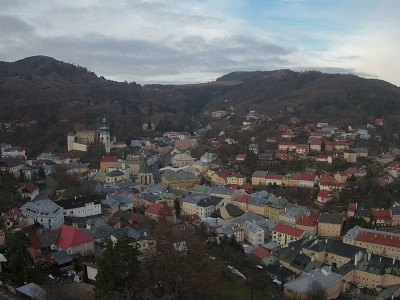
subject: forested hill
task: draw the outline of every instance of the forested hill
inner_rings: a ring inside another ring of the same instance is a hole
[[[293,113],[304,120],[318,120],[350,122],[366,122],[372,118],[393,118],[400,114],[400,88],[383,81],[360,78],[353,75],[325,74],[318,72],[295,72],[287,70],[248,72],[234,72],[218,78],[215,82],[193,85],[154,85],[142,86],[132,82],[116,82],[98,76],[86,68],[43,56],[34,56],[10,63],[0,61],[0,123],[31,123],[30,127],[18,127],[13,131],[1,131],[0,141],[23,145],[44,145],[54,143],[61,149],[65,147],[66,135],[76,123],[85,123],[90,130],[99,127],[99,118],[105,115],[110,121],[111,129],[120,140],[142,136],[142,124],[154,123],[159,131],[174,130],[192,130],[191,118],[203,112],[234,107],[238,113],[246,113],[250,110],[275,115],[292,107]]]
[[[225,95],[223,99],[209,103],[208,109],[213,110],[217,108],[221,109],[228,104],[234,106],[240,110],[255,110],[273,114],[291,107],[297,115],[306,119],[312,119],[319,120],[323,118],[344,122],[351,121],[365,122],[372,118],[383,118],[387,116],[400,114],[400,88],[381,80],[361,78],[353,75],[333,74],[326,74],[314,71],[302,72],[295,72],[286,70],[267,72],[234,72],[221,77],[217,81],[230,80],[235,80],[242,83],[232,87]]]

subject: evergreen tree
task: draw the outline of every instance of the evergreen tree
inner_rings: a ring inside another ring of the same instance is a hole
[[[179,218],[181,214],[181,209],[180,204],[178,199],[175,199],[174,202],[174,206],[176,217],[177,218]]]
[[[114,297],[121,298],[128,293],[129,289],[133,286],[138,276],[137,276],[141,268],[137,257],[139,252],[134,244],[134,239],[127,237],[121,237],[114,246],[110,241],[98,264],[99,268],[96,278],[95,287],[96,298],[101,299],[112,298]]]
[[[23,279],[23,282],[27,280],[26,268],[32,264],[32,260],[30,255],[27,249],[31,244],[29,238],[21,231],[17,231],[13,233],[7,232],[6,237],[6,244],[8,248],[5,255],[7,259],[7,267],[18,280]]]

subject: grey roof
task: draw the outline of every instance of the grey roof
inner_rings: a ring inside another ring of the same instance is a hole
[[[103,200],[102,203],[103,206],[107,206],[107,207],[111,208],[111,209],[119,206],[119,203],[114,199],[110,197],[105,197],[107,198]]]
[[[325,214],[321,214],[319,219],[319,223],[339,224],[341,224],[343,223],[343,219],[342,215],[336,214],[331,214],[323,213]]]
[[[262,230],[262,228],[258,226],[258,225],[254,223],[256,222],[244,221],[246,222],[242,223],[242,227],[244,227],[244,228],[249,230],[253,232],[256,232]]]
[[[141,236],[140,232],[139,232],[134,229],[129,227],[124,227],[126,228],[115,229],[112,235],[118,239],[124,237],[128,237],[138,240]]]
[[[310,212],[310,211],[307,207],[303,206],[295,206],[291,208],[290,208],[284,212],[281,213],[282,216],[290,218],[295,218],[302,210],[305,214],[309,214]]]
[[[242,215],[233,219],[234,222],[238,223],[242,223],[247,220],[250,221],[266,219],[261,216],[257,214],[252,211],[247,211]]]
[[[45,296],[46,293],[44,289],[34,283],[29,283],[27,284],[17,288],[16,289],[17,292],[26,296],[30,298],[28,299],[39,299]]]
[[[80,231],[90,236],[94,239],[101,239],[106,238],[111,236],[115,229],[111,226],[101,221],[97,218],[93,219],[90,219],[85,223],[91,227],[89,228],[78,228]]]
[[[61,229],[57,229],[59,230],[55,230],[47,231],[41,234],[36,236],[40,243],[42,247],[49,247],[54,244],[56,244],[59,238],[61,231]]]
[[[212,206],[216,206],[218,204],[222,201],[223,201],[223,198],[214,196],[211,196],[200,200],[197,204],[197,206],[204,207]]]
[[[159,197],[160,196],[149,193],[144,193],[141,195],[141,199],[142,198],[152,203],[156,203],[159,198]]]
[[[64,209],[52,201],[50,200],[37,200],[33,202],[29,201],[24,204],[20,209],[22,213],[29,213],[30,215],[34,215],[40,217],[40,216],[44,216],[48,218],[55,217],[61,213]]]
[[[159,183],[155,185],[150,187],[143,191],[143,193],[147,193],[158,194],[167,189],[168,185],[167,185],[163,183]]]
[[[257,249],[257,246],[253,245],[249,245],[245,247],[243,247],[244,252],[249,255],[253,252],[256,247]]]
[[[187,194],[183,200],[183,202],[192,203],[192,204],[196,204],[201,200],[205,198],[207,198],[207,196],[203,194],[199,194],[193,193],[195,194]]]
[[[62,265],[73,261],[72,257],[70,256],[66,250],[62,250],[57,252],[52,253],[53,258],[55,259],[58,265]]]
[[[327,252],[342,256],[342,257],[353,258],[356,254],[360,252],[364,253],[365,251],[364,249],[359,247],[348,244],[342,242],[342,240],[332,240],[328,249],[327,247]]]
[[[210,194],[219,194],[231,196],[235,191],[234,189],[229,188],[221,186],[216,186],[211,189]]]
[[[272,230],[277,224],[277,222],[263,218],[257,220],[255,220],[255,223],[262,228],[265,229],[267,228]]]
[[[115,194],[117,195],[110,195],[106,196],[109,197],[113,199],[119,203],[120,204],[128,205],[133,203],[132,202],[129,198],[125,196],[120,194]]]
[[[330,268],[326,266],[321,269],[320,268],[313,270],[307,274],[300,277],[289,282],[285,284],[285,287],[298,291],[305,294],[309,286],[313,281],[319,282],[324,289],[325,289],[340,279],[342,275],[332,272]]]
[[[252,195],[248,202],[250,204],[258,206],[264,206],[267,202],[268,200],[266,198],[262,198],[256,197]]]
[[[260,198],[268,198],[269,194],[270,194],[269,192],[265,190],[261,190],[261,191],[256,192],[252,194],[252,196]]]
[[[396,205],[398,206],[394,206],[391,208],[392,214],[393,215],[400,215],[400,205]]]
[[[288,278],[296,275],[293,271],[283,266],[278,263],[274,263],[266,266],[265,269],[268,274],[276,276],[278,280],[282,281],[286,281],[287,279]]]

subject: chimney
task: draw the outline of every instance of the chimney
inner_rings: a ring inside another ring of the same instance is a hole
[[[370,261],[371,257],[371,253],[368,253],[368,261]]]
[[[396,258],[393,258],[393,266],[395,264],[396,260]]]
[[[77,198],[75,195],[74,199],[76,200]]]
[[[328,240],[329,239],[325,239],[325,244],[327,244]]]
[[[382,258],[381,256],[379,259],[379,262],[381,262]]]
[[[358,261],[358,255],[356,252],[354,259],[354,265],[356,268]]]

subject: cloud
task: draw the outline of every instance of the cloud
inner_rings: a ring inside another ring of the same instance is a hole
[[[368,77],[375,76],[400,84],[397,72],[400,68],[398,55],[400,28],[397,13],[400,7],[397,1],[389,0],[378,4],[370,0],[365,0],[362,4],[340,0],[321,3],[315,0],[299,1],[263,1],[255,2],[222,0],[218,1],[178,0],[171,2],[153,0],[117,1],[100,0],[72,1],[51,0],[36,1],[22,0],[16,1],[6,0],[0,14],[0,59],[10,61],[33,55],[41,54],[84,66],[100,75],[113,79],[135,81],[140,83],[153,82],[158,78],[164,82],[185,81],[207,81],[234,70],[266,70],[287,68],[300,69],[304,66],[316,66],[311,69],[354,73]]]

